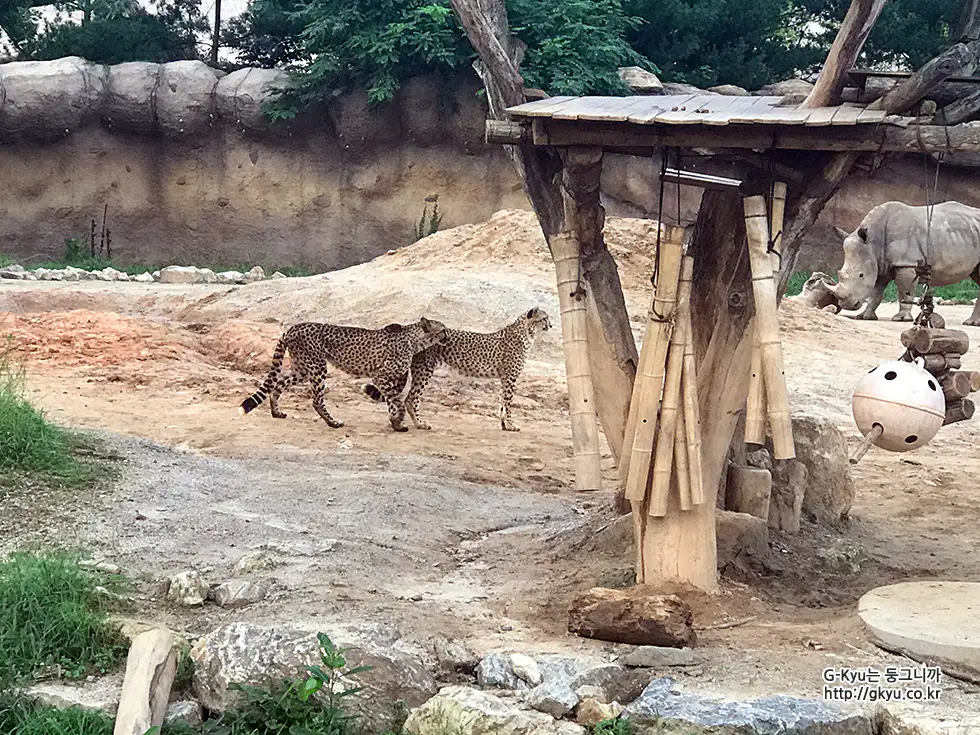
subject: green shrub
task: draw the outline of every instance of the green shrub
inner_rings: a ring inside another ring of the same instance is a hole
[[[78,678],[94,671],[106,671],[115,666],[128,650],[124,637],[108,618],[107,596],[96,588],[101,586],[108,590],[123,587],[123,582],[118,577],[89,571],[79,565],[77,557],[63,552],[47,552],[43,554],[15,553],[0,564],[0,684],[16,684],[40,673],[54,671],[68,678]]]

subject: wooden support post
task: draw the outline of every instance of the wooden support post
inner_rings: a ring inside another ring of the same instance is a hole
[[[601,473],[598,428],[587,339],[587,316],[583,284],[580,277],[578,241],[572,233],[562,233],[552,238],[552,251],[554,259],[560,308],[560,316],[571,422],[576,488],[581,491],[601,490]]]
[[[662,235],[656,282],[640,357],[639,369],[633,388],[623,454],[620,464],[620,477],[624,480],[626,499],[635,505],[645,499],[649,481],[654,441],[658,422],[658,413],[678,286],[683,248],[683,229],[668,227]],[[634,505],[633,513],[639,515],[638,508]]]
[[[167,629],[154,629],[139,634],[133,639],[129,652],[114,728],[113,735],[144,735],[150,728],[162,726],[168,703],[172,684],[176,673],[177,657],[173,635]]]
[[[766,214],[765,199],[761,196],[749,196],[744,199],[745,227],[748,241],[755,303],[755,322],[759,331],[767,410],[773,438],[774,459],[795,459],[795,453],[778,322],[776,290],[768,248],[769,239]]]
[[[682,259],[675,322],[670,341],[658,427],[648,513],[659,517],[666,516],[672,481],[675,436],[681,404],[681,384],[686,323],[681,316],[689,307],[693,269],[693,259],[687,256]]]
[[[682,380],[683,411],[678,430],[685,434],[688,463],[689,494],[691,503],[696,506],[704,502],[700,412],[693,334],[693,325],[691,315],[690,298],[679,315],[683,322],[684,346]],[[693,258],[688,256],[689,261],[693,272]]]

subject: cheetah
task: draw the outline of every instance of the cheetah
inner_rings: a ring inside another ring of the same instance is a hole
[[[468,377],[499,378],[501,387],[499,418],[504,431],[520,431],[511,419],[511,405],[517,381],[524,367],[527,354],[537,335],[551,328],[549,317],[541,308],[533,307],[497,332],[485,333],[447,329],[447,341],[417,353],[411,362],[411,387],[406,400],[406,408],[417,429],[426,430],[432,427],[418,413],[421,394],[438,364],[445,364],[454,371]],[[374,402],[384,400],[384,393],[374,384],[367,384],[362,389]],[[388,388],[401,393],[409,376],[401,375],[399,385]]]
[[[393,324],[377,329],[309,322],[292,325],[280,338],[273,353],[272,368],[257,391],[240,404],[239,414],[247,414],[258,406],[268,397],[272,416],[279,419],[287,417],[279,408],[278,401],[284,391],[303,380],[309,380],[313,393],[313,407],[321,418],[332,428],[340,428],[345,424],[331,416],[324,403],[328,363],[354,377],[370,377],[379,387],[378,396],[387,402],[392,429],[400,432],[409,430],[404,426],[405,406],[401,397],[413,356],[420,351],[447,342],[447,331],[444,323],[424,318],[407,325]],[[287,351],[290,357],[292,372],[282,375],[282,363]]]

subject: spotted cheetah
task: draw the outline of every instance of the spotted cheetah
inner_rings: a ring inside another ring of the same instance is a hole
[[[511,405],[517,381],[524,367],[527,354],[537,335],[551,328],[549,317],[542,309],[535,307],[522,314],[515,320],[496,332],[486,333],[447,329],[447,341],[417,353],[411,363],[411,387],[406,400],[406,408],[417,429],[431,429],[430,425],[417,414],[422,392],[438,364],[445,364],[454,371],[468,377],[500,379],[501,389],[499,416],[502,429],[506,431],[519,431],[511,419]],[[373,384],[366,384],[363,389],[368,396],[378,402],[385,399],[382,391]],[[394,389],[401,393],[409,376],[405,375]]]
[[[328,363],[354,377],[370,377],[379,385],[378,399],[387,401],[391,426],[396,431],[408,431],[404,425],[405,407],[401,397],[413,356],[420,351],[447,342],[447,331],[444,323],[424,318],[408,325],[392,324],[376,330],[323,323],[306,322],[293,325],[280,337],[273,354],[272,368],[256,393],[241,403],[239,413],[245,414],[257,408],[268,396],[272,417],[285,419],[286,415],[279,409],[278,401],[283,392],[296,384],[308,379],[313,390],[313,406],[320,417],[333,429],[345,425],[330,415],[324,404]],[[292,372],[282,375],[282,360],[288,351],[291,361]]]

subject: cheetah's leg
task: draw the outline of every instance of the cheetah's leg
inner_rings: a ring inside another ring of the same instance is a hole
[[[406,408],[401,396],[401,392],[404,388],[408,374],[404,374],[395,376],[385,375],[374,378],[374,384],[383,396],[388,406],[389,418],[392,428],[398,432],[405,432],[409,430],[404,424]]]
[[[521,431],[513,422],[511,415],[511,405],[515,392],[516,384],[520,374],[519,370],[514,372],[503,372],[500,377],[501,384],[500,415],[501,426],[504,431]]]
[[[281,419],[286,418],[287,415],[279,409],[279,400],[282,394],[294,385],[301,382],[306,378],[305,374],[295,371],[288,375],[281,377],[273,387],[269,395],[269,401],[271,413],[274,418]]]
[[[344,426],[344,423],[332,417],[325,405],[324,398],[326,387],[326,380],[327,374],[325,366],[312,371],[310,374],[310,382],[312,386],[313,394],[313,407],[321,418],[332,428],[340,428]]]
[[[434,363],[425,359],[417,363],[413,361],[411,377],[412,377],[412,385],[406,400],[406,409],[416,428],[422,430],[431,430],[431,425],[419,416],[419,406],[422,393],[434,371]]]

